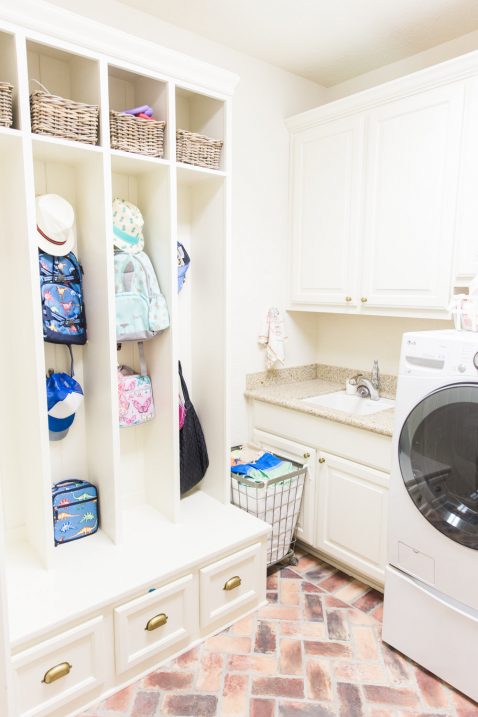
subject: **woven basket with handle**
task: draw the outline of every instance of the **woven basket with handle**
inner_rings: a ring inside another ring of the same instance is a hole
[[[176,161],[204,167],[212,169],[220,169],[220,162],[221,152],[223,145],[223,141],[210,138],[210,137],[181,129],[177,129],[176,134]]]
[[[0,84],[0,126],[7,127],[11,127],[13,122],[12,103],[12,99],[13,87],[10,83],[1,81]]]
[[[30,101],[32,132],[90,144],[96,145],[98,141],[99,106],[78,102],[49,93],[38,81],[33,80],[43,88],[33,92],[30,96]]]
[[[164,153],[164,135],[166,122],[160,120],[146,119],[127,114],[110,110],[110,144],[113,149],[142,154],[154,157],[163,157]]]

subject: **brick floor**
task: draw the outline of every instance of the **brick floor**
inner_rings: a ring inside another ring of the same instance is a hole
[[[478,717],[478,706],[402,655],[381,642],[382,594],[310,555],[301,554],[297,567],[273,570],[268,577],[268,606],[241,620],[228,629],[87,711],[83,717],[159,717],[165,714],[186,717]]]

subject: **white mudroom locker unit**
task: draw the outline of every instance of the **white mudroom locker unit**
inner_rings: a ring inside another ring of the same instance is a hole
[[[65,717],[124,685],[260,605],[265,599],[267,525],[230,505],[228,412],[229,253],[231,218],[231,104],[237,76],[150,43],[55,10],[29,12],[31,2],[0,9],[0,78],[13,84],[14,107],[12,128],[0,127],[0,218],[3,236],[0,287],[3,339],[1,358],[3,410],[1,431],[0,714],[5,717]],[[43,342],[34,197],[46,193],[60,194],[73,205],[76,217],[77,255],[83,267],[88,343],[74,348],[76,378],[84,389],[84,402],[66,439],[49,442],[45,386],[47,370],[68,371],[67,348]],[[155,398],[156,419],[138,427],[118,429],[117,362],[139,367],[136,344],[123,345],[117,353],[111,205],[117,195],[141,208],[145,222],[145,250],[151,259],[168,305],[171,327],[144,345]],[[99,142],[94,146],[31,132],[29,98],[37,80],[52,94],[100,106]],[[54,547],[50,485],[69,476],[93,482],[99,491],[100,529],[94,536]],[[198,489],[181,497],[179,476],[178,359],[181,363],[206,437],[210,465]],[[164,157],[158,158],[110,149],[109,112],[148,101],[166,126]],[[215,170],[176,162],[176,127],[224,140],[221,168]],[[177,293],[177,240],[183,243],[192,260],[184,291]]]

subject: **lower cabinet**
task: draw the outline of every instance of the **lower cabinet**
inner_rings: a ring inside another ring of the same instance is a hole
[[[316,545],[319,550],[364,575],[383,585],[386,556],[387,509],[388,489],[388,474],[369,467],[325,452],[320,452],[318,475],[318,499],[317,503],[318,519]]]
[[[358,434],[348,441],[345,452],[359,460],[352,460],[321,449],[330,442],[330,433],[321,441],[321,432],[311,431],[308,437],[317,436],[317,444],[315,448],[254,427],[251,441],[286,458],[298,461],[308,467],[300,513],[295,536],[325,557],[378,585],[383,585],[385,576],[388,490],[388,473],[360,462],[362,454],[360,437],[361,429],[356,429]],[[384,465],[381,453],[374,455],[367,443],[367,458],[379,465]],[[294,438],[301,434],[292,416],[287,426]],[[334,451],[340,449],[341,424],[336,424]],[[373,433],[366,437],[373,441]],[[329,432],[331,422],[327,421]]]

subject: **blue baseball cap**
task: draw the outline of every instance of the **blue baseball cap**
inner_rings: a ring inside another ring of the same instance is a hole
[[[73,377],[66,373],[51,373],[46,379],[47,400],[48,412],[48,422],[50,439],[55,441],[63,439],[67,433],[74,420],[76,411],[81,405],[83,401],[83,391],[80,385]]]

